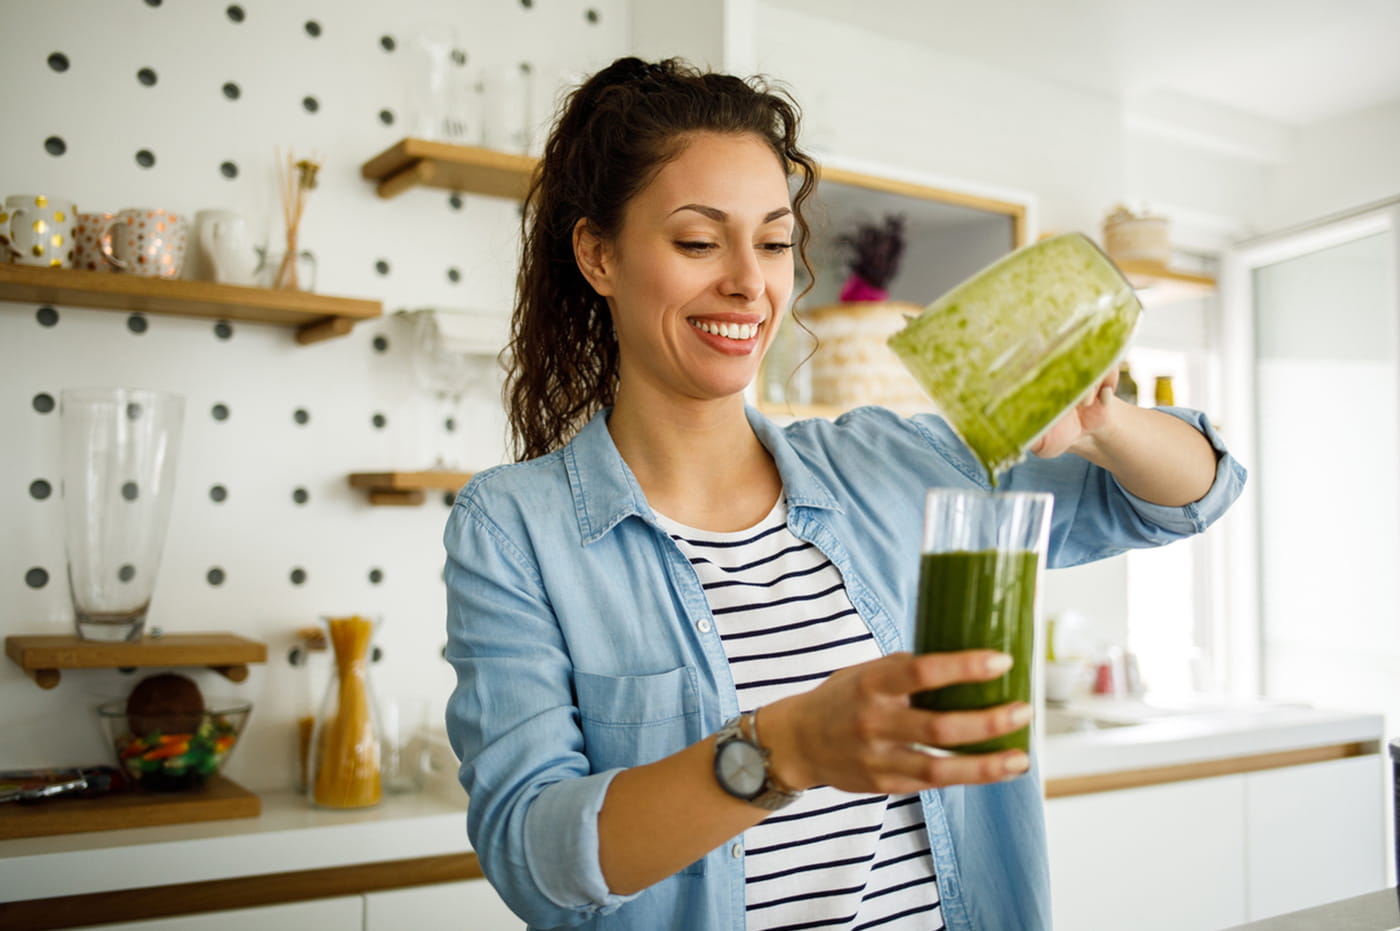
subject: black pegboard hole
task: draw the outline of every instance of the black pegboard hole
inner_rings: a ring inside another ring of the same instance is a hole
[[[153,8],[159,8],[162,4],[162,0],[145,0],[146,5]]]
[[[455,504],[455,493],[449,491],[443,492],[442,501],[444,506],[450,508]]]
[[[142,407],[139,402],[128,402],[126,409],[126,413],[128,420],[134,421],[139,419],[142,414]]]
[[[238,100],[241,95],[241,87],[235,82],[230,81],[223,84],[221,89],[224,96],[229,100]]]
[[[319,38],[322,33],[322,26],[317,20],[308,20],[304,25],[304,29],[307,35],[312,38]]]
[[[230,5],[226,10],[226,14],[230,21],[237,23],[241,23],[245,21],[246,15],[242,7],[238,5]]]
[[[217,421],[227,421],[231,413],[228,406],[223,403],[216,403],[211,408],[210,412],[213,419]]]
[[[600,20],[600,13],[594,8],[589,8],[585,14],[586,21],[590,24],[597,24]]]
[[[533,8],[533,0],[520,0],[521,6],[528,10]]]
[[[380,110],[378,116],[380,123],[386,126],[392,126],[395,120],[395,115],[391,109],[386,108]]]
[[[209,498],[215,503],[223,503],[227,500],[228,494],[227,488],[220,484],[214,484],[209,491]]]
[[[460,283],[461,278],[461,274],[459,269],[455,267],[450,267],[447,271],[447,278],[452,284]]]
[[[376,335],[372,342],[373,349],[377,352],[382,353],[387,352],[390,344],[388,338],[382,335]]]
[[[319,100],[314,96],[308,95],[302,99],[302,105],[305,111],[312,114],[318,113],[319,107]]]
[[[298,408],[293,413],[293,419],[296,424],[305,426],[310,420],[310,414],[308,410],[304,408]]]
[[[136,569],[134,565],[130,564],[124,564],[118,569],[117,576],[119,581],[123,583],[129,583],[136,577]]]
[[[47,414],[53,411],[56,405],[54,399],[50,394],[41,392],[34,395],[31,403],[35,411],[42,414]]]
[[[304,505],[308,503],[310,496],[308,491],[303,487],[296,487],[292,493],[292,499],[295,505]]]
[[[36,500],[44,500],[50,497],[52,491],[52,487],[50,483],[43,479],[36,479],[30,483],[29,490],[30,496]]]
[[[383,570],[378,568],[373,568],[369,571],[368,576],[369,582],[374,585],[378,585],[382,583],[384,576]]]
[[[66,152],[66,143],[61,136],[51,136],[45,139],[44,147],[47,153],[54,156],[63,156]]]
[[[70,66],[70,62],[66,54],[59,52],[53,52],[48,57],[47,62],[50,68],[54,71],[60,73],[66,72]]]
[[[444,428],[446,432],[451,433],[456,432],[456,422],[454,417],[449,416],[444,421]]]
[[[459,193],[454,193],[449,196],[448,201],[449,206],[453,211],[461,210],[465,202]]]
[[[390,266],[389,261],[382,259],[376,261],[375,266],[375,271],[382,276],[387,276],[390,272]]]
[[[459,67],[464,67],[467,63],[467,54],[465,50],[458,48],[454,48],[450,54],[450,58],[453,64]]]
[[[375,429],[382,429],[386,427],[388,421],[386,416],[383,413],[377,412],[373,414],[371,421],[372,424]]]
[[[381,36],[379,43],[381,48],[386,52],[394,52],[397,46],[395,38],[392,35],[386,34]]]
[[[139,83],[147,87],[151,87],[156,85],[158,81],[158,75],[154,70],[148,67],[144,67],[139,69],[136,76]]]
[[[48,327],[54,327],[59,321],[59,315],[55,308],[51,306],[42,306],[36,312],[36,320],[41,326]]]
[[[142,314],[134,313],[127,318],[127,329],[134,334],[144,334],[148,328],[148,321]]]
[[[40,589],[46,586],[49,580],[49,575],[47,571],[41,567],[32,567],[25,572],[25,582],[27,586],[33,589]]]
[[[135,160],[140,167],[148,169],[154,166],[156,162],[156,157],[149,149],[141,149],[135,155]]]
[[[213,331],[216,337],[220,340],[227,340],[231,339],[234,333],[233,325],[226,321],[219,321],[213,326]]]
[[[222,585],[226,579],[226,575],[223,569],[219,567],[211,567],[206,574],[206,580],[209,585],[216,587]]]
[[[307,579],[307,573],[302,567],[294,567],[289,574],[289,579],[292,585],[297,586],[303,585]]]
[[[232,161],[223,161],[220,166],[220,171],[223,176],[228,179],[233,179],[237,177],[239,172],[237,164]]]
[[[126,481],[121,487],[120,492],[123,499],[129,502],[135,502],[140,496],[139,484],[134,481]]]

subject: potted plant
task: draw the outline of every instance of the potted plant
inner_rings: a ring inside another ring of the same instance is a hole
[[[840,293],[841,302],[870,302],[883,301],[888,298],[888,286],[898,272],[905,246],[905,216],[886,215],[880,223],[859,223],[853,233],[840,235],[836,242],[850,253],[848,276]]]

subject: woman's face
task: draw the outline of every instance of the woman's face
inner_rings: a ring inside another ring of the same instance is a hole
[[[758,136],[705,133],[692,136],[679,156],[667,163],[625,208],[621,230],[614,241],[604,243],[576,230],[576,250],[584,274],[609,303],[619,343],[619,396],[642,388],[669,396],[702,400],[735,395],[752,381],[790,299],[794,275],[792,241],[794,224],[787,181],[776,154]]]

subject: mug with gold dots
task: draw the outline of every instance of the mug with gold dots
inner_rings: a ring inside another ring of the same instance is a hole
[[[49,267],[73,267],[75,245],[73,235],[77,209],[71,200],[39,194],[8,195],[0,212],[0,256],[13,263]]]
[[[99,239],[101,252],[107,261],[121,272],[147,277],[178,278],[184,257],[187,237],[187,221],[182,217],[161,208],[130,208],[121,211],[104,227]]]

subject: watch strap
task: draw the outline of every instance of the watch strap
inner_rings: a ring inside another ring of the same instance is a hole
[[[754,749],[762,761],[764,769],[764,781],[758,793],[752,796],[743,795],[727,785],[717,769],[716,773],[721,786],[726,792],[751,804],[769,811],[776,811],[789,805],[802,795],[802,791],[793,789],[785,785],[773,775],[771,767],[771,751],[762,745],[758,738],[755,711],[731,719],[716,733],[716,760],[725,744],[732,741],[741,741]]]

